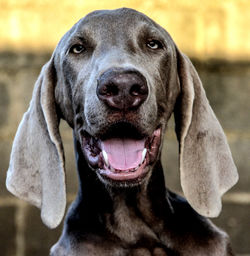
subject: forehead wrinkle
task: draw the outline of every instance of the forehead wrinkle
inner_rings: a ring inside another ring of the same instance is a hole
[[[139,24],[148,24],[148,26],[156,25],[146,16],[133,10],[125,8],[116,10],[102,10],[93,12],[89,14],[78,22],[78,26],[77,30],[79,33],[82,29],[82,33],[86,32],[90,32],[89,35],[93,34],[95,38],[99,35],[109,37],[115,36],[116,37],[121,36],[125,32],[129,33],[130,32],[132,33],[142,26]],[[123,33],[120,33],[122,29]]]

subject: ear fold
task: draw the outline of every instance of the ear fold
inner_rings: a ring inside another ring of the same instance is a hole
[[[237,170],[234,164],[230,150],[224,133],[213,111],[210,106],[205,94],[202,84],[196,71],[189,59],[177,50],[178,72],[181,89],[181,93],[175,107],[175,116],[177,137],[179,141],[180,159],[180,169],[181,183],[184,194],[191,205],[197,212],[204,216],[210,217],[214,217],[218,216],[221,210],[221,196],[237,182],[238,178]]]
[[[6,186],[10,192],[36,206],[41,208],[41,218],[46,225],[51,228],[55,228],[62,220],[65,210],[66,201],[63,146],[59,132],[59,119],[56,112],[56,108],[54,96],[54,68],[52,59],[44,66],[36,83],[28,111],[24,115],[16,134],[13,145],[10,160],[10,165],[7,174]]]

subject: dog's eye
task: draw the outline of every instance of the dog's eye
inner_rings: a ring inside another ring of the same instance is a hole
[[[77,44],[73,45],[70,49],[70,53],[79,54],[86,50],[86,49],[83,45],[79,44]]]
[[[147,44],[146,44],[148,48],[153,49],[154,50],[163,48],[163,46],[161,42],[157,40],[148,40]]]

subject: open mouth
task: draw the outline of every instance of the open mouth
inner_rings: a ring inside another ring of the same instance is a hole
[[[116,127],[116,129],[111,129],[108,134],[99,138],[94,138],[86,132],[82,138],[82,150],[90,166],[97,171],[102,178],[119,182],[140,182],[146,175],[149,171],[149,166],[154,163],[158,155],[161,137],[161,128],[156,129],[151,136],[143,136],[133,126],[126,127],[125,123],[118,126],[123,126],[123,130]]]

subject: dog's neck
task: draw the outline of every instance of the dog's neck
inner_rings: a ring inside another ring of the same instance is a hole
[[[98,215],[99,219],[105,216],[115,216],[118,211],[122,212],[124,218],[128,218],[124,215],[131,213],[131,210],[148,225],[152,226],[157,219],[162,219],[162,216],[169,212],[170,207],[166,205],[166,191],[162,167],[160,161],[155,164],[154,169],[147,183],[146,182],[139,186],[127,188],[116,188],[107,186],[100,181],[93,170],[90,169],[84,157],[81,152],[79,143],[75,140],[75,147],[77,167],[79,175],[79,188],[77,200],[74,203],[78,213],[84,215],[86,217],[81,216],[81,219],[87,219],[91,222],[90,217],[94,217]]]

